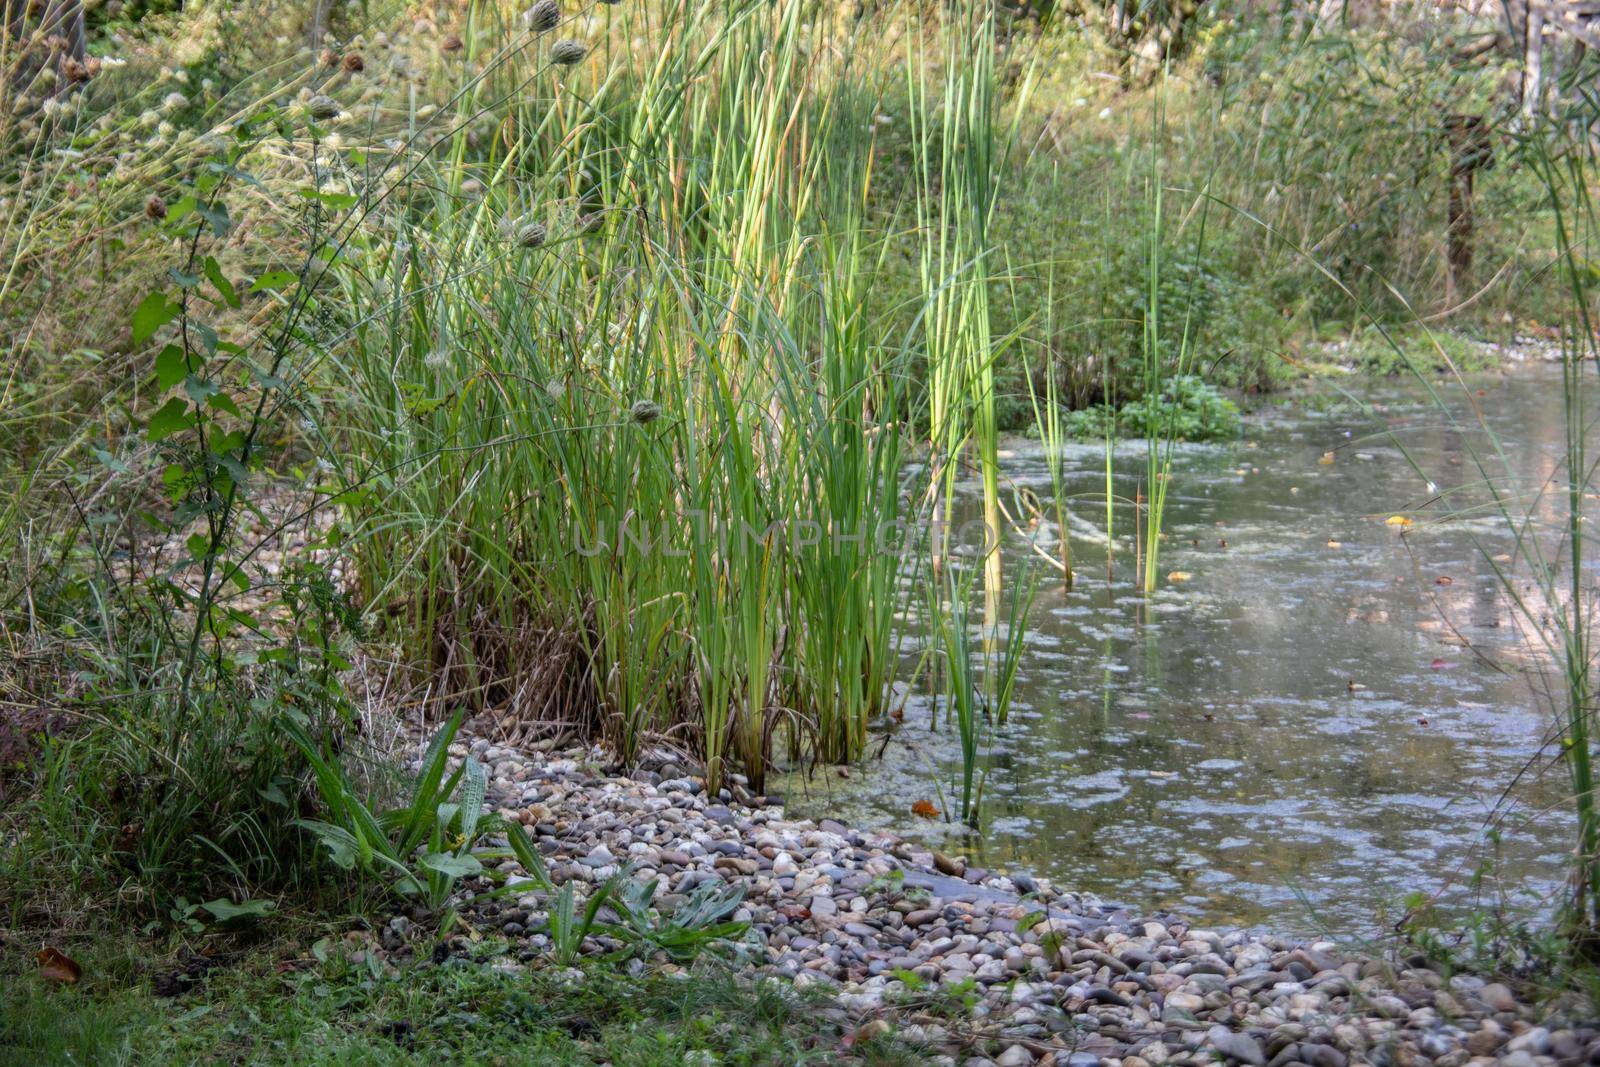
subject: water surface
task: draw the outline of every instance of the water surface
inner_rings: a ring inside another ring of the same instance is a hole
[[[1252,414],[1241,441],[1177,449],[1160,573],[1186,572],[1147,600],[1135,591],[1130,510],[1123,508],[1111,580],[1106,581],[1103,448],[1075,445],[1065,462],[1079,581],[1072,593],[1046,578],[1032,609],[1028,648],[1010,721],[990,737],[981,831],[973,835],[909,811],[919,798],[948,810],[961,759],[951,735],[929,731],[930,701],[910,698],[903,723],[875,740],[884,758],[847,775],[829,767],[779,784],[794,814],[842,816],[964,852],[975,864],[1025,869],[1114,902],[1175,908],[1208,921],[1359,938],[1383,933],[1417,890],[1456,904],[1472,897],[1471,874],[1490,859],[1499,887],[1553,894],[1571,834],[1558,770],[1543,768],[1551,706],[1529,674],[1543,664],[1495,572],[1513,546],[1501,520],[1469,507],[1482,502],[1480,461],[1523,510],[1555,524],[1562,501],[1536,492],[1560,467],[1563,428],[1560,376],[1548,368],[1523,368],[1461,386],[1442,385],[1443,411],[1416,382],[1358,386],[1366,411],[1326,390]],[[1039,443],[1015,442],[1004,463],[1009,478],[1048,500],[1052,489]],[[1115,457],[1117,493],[1131,499],[1144,468],[1142,445],[1123,444]],[[1473,408],[1481,412],[1504,453],[1498,460]],[[1384,521],[1399,512],[1416,518],[1408,529]],[[905,643],[908,666],[918,649],[914,632]],[[1525,583],[1518,590],[1533,604],[1540,590]]]

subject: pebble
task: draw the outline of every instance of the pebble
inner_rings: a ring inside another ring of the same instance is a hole
[[[1210,1028],[1206,1035],[1206,1043],[1232,1060],[1253,1065],[1265,1065],[1268,1061],[1258,1042],[1246,1034],[1236,1033],[1218,1025]]]
[[[523,751],[472,741],[451,750],[458,759],[471,752],[491,766],[487,811],[505,811],[526,825],[557,882],[571,879],[581,893],[625,864],[659,882],[657,899],[665,912],[701,884],[722,884],[744,892],[736,917],[750,924],[751,976],[828,990],[843,1018],[876,1035],[901,1005],[942,986],[971,987],[954,1008],[968,1017],[947,1029],[924,1015],[894,1023],[896,1035],[914,1034],[928,1062],[1059,1067],[1242,1064],[1252,1067],[1476,1067],[1476,1063],[1531,1067],[1600,1060],[1600,1028],[1526,1003],[1507,984],[1429,970],[1418,957],[1393,961],[1346,953],[1327,941],[1304,944],[1266,935],[1199,929],[1173,913],[1133,914],[1020,872],[988,871],[887,834],[864,832],[833,820],[791,820],[737,783],[709,799],[693,765],[677,754],[623,776],[606,776],[599,750]],[[546,949],[546,894],[520,882],[524,895],[480,915],[466,899],[484,887],[467,885],[459,905],[468,920],[523,943],[525,951]],[[617,947],[593,938],[584,951],[605,952]],[[408,928],[390,925],[387,941],[400,942]],[[500,868],[514,881],[524,875],[510,860]]]

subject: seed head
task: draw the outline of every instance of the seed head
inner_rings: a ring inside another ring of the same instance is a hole
[[[307,103],[307,111],[313,119],[322,120],[327,120],[335,118],[340,114],[340,108],[337,102],[328,96],[319,94],[311,98]]]
[[[168,214],[168,208],[164,201],[157,195],[152,194],[145,203],[144,212],[147,218],[153,221],[158,221],[166,218]]]
[[[547,238],[547,231],[545,226],[538,222],[529,220],[522,220],[517,223],[514,228],[513,238],[516,245],[526,249],[534,249],[543,245]]]
[[[575,64],[582,60],[589,50],[587,44],[581,41],[573,39],[567,39],[556,42],[550,49],[550,58],[552,62],[562,65],[570,65]]]
[[[542,33],[554,28],[560,22],[560,9],[557,0],[540,0],[524,12],[523,19],[528,29],[533,32]]]
[[[657,404],[648,400],[638,400],[630,407],[630,418],[635,424],[644,425],[657,420],[662,415],[662,408]]]

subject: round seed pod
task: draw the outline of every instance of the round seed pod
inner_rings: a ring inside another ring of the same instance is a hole
[[[531,249],[538,248],[544,244],[548,236],[546,227],[540,223],[533,221],[524,221],[517,224],[514,231],[514,241],[520,248]]]
[[[554,28],[560,22],[560,9],[557,0],[540,0],[524,12],[523,19],[528,29],[533,32],[542,33]]]
[[[550,48],[550,58],[552,62],[562,65],[572,65],[582,60],[588,52],[588,45],[580,40],[566,39],[557,42]]]
[[[324,120],[336,118],[340,114],[341,110],[337,102],[328,96],[319,94],[311,98],[306,104],[307,112],[313,119]]]

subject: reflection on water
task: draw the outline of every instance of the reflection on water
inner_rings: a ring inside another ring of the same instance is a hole
[[[1147,600],[1135,594],[1131,546],[1119,542],[1114,581],[1104,581],[1103,474],[1100,446],[1075,448],[1066,462],[1082,528],[1073,531],[1081,584],[1070,594],[1047,579],[1039,593],[1011,722],[993,737],[981,834],[965,837],[908,809],[954,778],[960,758],[952,737],[928,732],[929,704],[913,697],[879,764],[845,778],[828,769],[782,783],[792,814],[845,816],[964,851],[975,863],[1015,866],[1131,906],[1171,906],[1207,920],[1349,936],[1379,934],[1412,890],[1444,890],[1458,899],[1484,852],[1486,820],[1512,784],[1517,806],[1496,857],[1503,879],[1552,893],[1570,836],[1558,772],[1524,773],[1542,754],[1550,713],[1526,675],[1525,636],[1495,574],[1494,557],[1511,548],[1502,527],[1489,515],[1429,523],[1427,502],[1442,494],[1459,512],[1471,501],[1484,435],[1457,427],[1416,388],[1384,383],[1365,392],[1399,442],[1349,404],[1316,411],[1286,404],[1253,418],[1243,441],[1178,450],[1161,569],[1192,575]],[[1523,370],[1447,391],[1462,427],[1474,427],[1476,402],[1510,459],[1495,475],[1522,494],[1517,505],[1557,515],[1561,501],[1532,495],[1560,467],[1562,399],[1557,375]],[[1047,497],[1051,488],[1038,444],[1019,443],[1005,463],[1012,480]],[[1143,463],[1138,445],[1118,453],[1119,493],[1132,498]],[[1410,531],[1384,524],[1387,515],[1421,507]]]

